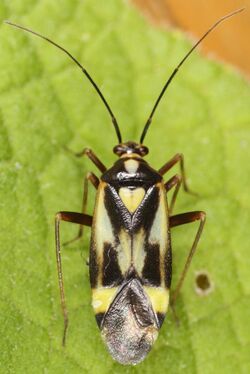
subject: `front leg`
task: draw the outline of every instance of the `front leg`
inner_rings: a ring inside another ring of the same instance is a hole
[[[181,180],[182,178],[183,183],[183,187],[186,192],[196,195],[195,193],[190,190],[187,184],[186,177],[186,175],[184,165],[184,158],[183,154],[178,153],[171,159],[167,162],[158,170],[159,174],[163,176],[164,174],[170,170],[173,166],[179,162],[180,164]]]
[[[74,223],[91,227],[92,225],[92,217],[88,215],[80,213],[70,212],[63,212],[65,211],[56,213],[55,222],[55,230],[56,250],[57,268],[60,293],[61,304],[64,321],[64,328],[62,344],[65,345],[67,328],[68,326],[68,314],[67,310],[65,297],[63,277],[61,257],[60,233],[60,221],[65,221]]]
[[[77,157],[81,157],[85,155],[89,158],[102,173],[104,173],[107,169],[104,165],[92,150],[88,148],[85,148],[81,151],[76,153],[72,151],[66,146],[64,148],[71,153]]]

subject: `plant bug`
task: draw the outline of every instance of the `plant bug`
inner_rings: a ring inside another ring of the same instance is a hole
[[[99,88],[86,70],[66,49],[44,36],[31,30],[7,21],[7,23],[46,40],[67,54],[79,67],[94,87],[109,113],[118,139],[118,144],[112,150],[120,158],[108,170],[91,149],[85,149],[75,156],[87,156],[102,173],[99,178],[93,173],[88,173],[85,178],[81,213],[62,211],[56,214],[55,223],[56,253],[61,303],[64,321],[63,345],[65,345],[68,322],[68,315],[65,298],[61,257],[61,250],[59,226],[62,220],[80,225],[79,233],[72,241],[81,237],[83,226],[92,227],[90,250],[89,272],[92,291],[92,303],[97,323],[101,331],[102,336],[112,357],[121,364],[137,364],[143,360],[151,349],[164,320],[169,304],[173,308],[188,270],[204,227],[206,214],[202,211],[194,211],[175,215],[171,215],[182,182],[185,191],[189,192],[186,180],[183,154],[177,154],[156,171],[144,160],[149,150],[144,144],[144,140],[158,105],[171,81],[187,58],[208,34],[223,21],[244,9],[240,9],[221,18],[204,34],[179,63],[165,84],[156,101],[142,132],[139,143],[131,141],[123,142],[117,121],[110,107]],[[192,245],[186,260],[184,268],[170,299],[169,293],[171,284],[172,268],[171,228],[199,220],[199,225]],[[93,216],[86,214],[86,208],[89,182],[97,189],[96,200]],[[180,164],[180,175],[175,175],[165,182],[162,178],[176,163]],[[167,196],[170,190],[174,191],[168,207]]]

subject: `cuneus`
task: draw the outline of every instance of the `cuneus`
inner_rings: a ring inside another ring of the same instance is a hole
[[[153,169],[144,159],[149,150],[143,143],[157,107],[167,88],[180,67],[203,39],[221,22],[243,10],[239,9],[217,21],[200,39],[184,57],[168,79],[156,101],[145,125],[138,143],[133,141],[123,142],[117,121],[110,107],[99,88],[86,70],[68,51],[51,40],[27,28],[8,22],[12,25],[46,40],[67,54],[79,67],[94,87],[110,115],[119,143],[112,149],[119,159],[108,169],[92,150],[85,149],[75,155],[79,157],[86,155],[95,165],[102,175],[98,177],[92,171],[84,177],[84,189],[81,213],[62,211],[56,214],[55,225],[57,267],[64,323],[63,344],[65,344],[68,321],[68,314],[66,306],[61,259],[61,249],[59,227],[61,220],[80,224],[79,234],[71,242],[81,237],[83,226],[89,226],[92,230],[90,248],[89,272],[92,291],[92,303],[97,323],[101,331],[102,336],[112,357],[121,364],[136,364],[142,361],[150,350],[162,325],[169,305],[173,308],[182,286],[201,235],[205,221],[205,214],[202,210],[173,215],[174,206],[181,184],[186,192],[190,192],[186,180],[183,155],[178,153],[157,170]],[[172,269],[171,231],[174,227],[195,221],[200,222],[183,270],[174,290],[170,292]],[[86,214],[86,209],[89,181],[97,191],[93,216]],[[180,164],[180,173],[165,181],[165,176],[176,164]],[[173,189],[172,197],[168,205],[167,199],[168,194]]]

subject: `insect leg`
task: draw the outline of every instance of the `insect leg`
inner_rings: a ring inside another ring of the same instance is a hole
[[[167,162],[158,170],[159,174],[163,175],[168,171],[176,164],[179,162],[180,163],[180,167],[181,175],[183,183],[183,187],[186,192],[196,195],[196,193],[192,192],[187,185],[186,176],[184,165],[184,158],[183,154],[179,153]]]
[[[170,217],[170,228],[181,225],[193,222],[197,220],[201,221],[200,222],[195,238],[188,255],[185,263],[184,268],[178,281],[172,297],[171,302],[172,307],[173,307],[175,303],[179,293],[184,281],[186,275],[191,263],[193,256],[195,252],[202,233],[204,227],[206,216],[205,212],[201,211],[196,211],[192,212],[184,213]]]
[[[64,288],[61,257],[60,234],[60,221],[66,221],[83,225],[90,226],[92,225],[92,217],[88,215],[79,213],[70,212],[66,212],[62,211],[57,213],[55,217],[55,228],[56,250],[57,268],[60,293],[61,304],[64,321],[64,328],[62,344],[65,345],[67,328],[68,326],[68,314],[66,304]]]
[[[178,175],[178,174],[174,176],[166,182],[165,183],[164,185],[167,193],[169,191],[174,187],[175,187],[175,189],[170,203],[169,210],[169,214],[171,214],[173,210],[177,196],[177,195],[179,191],[182,180],[181,176]]]
[[[87,148],[85,148],[81,151],[76,153],[72,151],[68,148],[65,146],[64,148],[68,151],[72,153],[77,157],[81,157],[85,155],[93,162],[102,173],[104,173],[107,169],[96,155],[91,149]]]
[[[88,189],[88,182],[91,182],[96,189],[97,189],[99,184],[99,180],[97,176],[94,173],[90,172],[84,177],[83,189],[82,208],[82,214],[85,214],[86,212],[87,205]],[[83,225],[80,225],[78,233],[74,238],[62,244],[64,246],[66,246],[71,243],[81,238],[83,234]]]

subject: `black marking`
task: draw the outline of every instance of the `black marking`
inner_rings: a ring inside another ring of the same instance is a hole
[[[122,158],[116,161],[114,165],[102,175],[101,180],[111,185],[115,188],[117,192],[122,187],[134,186],[137,187],[143,187],[146,191],[150,187],[161,181],[162,181],[162,176],[156,171],[148,165],[146,161],[140,158],[135,157],[131,158]],[[128,160],[133,160],[137,161],[139,165],[137,171],[132,175],[127,171],[125,167],[125,162]]]
[[[129,231],[131,227],[131,215],[127,209],[124,205],[121,199],[115,189],[115,188],[108,184],[105,188],[104,201],[105,207],[109,216],[113,230],[113,233],[117,239],[117,233],[122,229]]]
[[[168,235],[168,249],[165,255],[164,264],[165,282],[166,287],[169,289],[171,285],[172,275],[172,256],[171,241],[171,237],[169,232]]]
[[[132,279],[139,278],[135,268],[133,264],[131,264],[125,276],[126,281],[130,281]]]
[[[156,315],[157,313],[157,317],[159,329],[160,329],[163,323],[165,318],[165,314],[163,313],[157,312]]]
[[[103,258],[102,279],[102,285],[105,286],[115,286],[119,285],[123,281],[123,277],[118,263],[117,254],[116,250],[114,249],[110,243],[104,243],[103,252]]]
[[[133,288],[129,288],[128,291],[127,296],[130,301],[132,311],[139,327],[146,327],[152,325],[152,316],[149,312],[150,307],[148,303],[144,302],[141,301],[141,293],[136,289],[135,291]]]
[[[153,186],[149,188],[149,189],[146,193],[141,203],[133,215],[132,228],[133,233],[137,231],[141,228],[143,227],[146,233],[150,234],[149,233],[154,221],[156,212],[159,204],[159,189],[157,186]]]
[[[159,244],[149,244],[147,243],[145,247],[146,255],[146,256],[142,273],[142,276],[144,284],[149,284],[153,286],[159,286],[161,285],[160,264],[160,251]]]
[[[99,314],[95,314],[95,318],[98,326],[101,330],[101,326],[105,313],[97,313]]]
[[[98,271],[99,267],[97,262],[96,253],[96,249],[94,245],[91,240],[91,247],[89,261],[89,271],[91,288],[95,288],[97,287]]]
[[[118,234],[122,228],[132,235],[136,232],[143,227],[146,232],[150,232],[149,231],[152,226],[159,202],[159,188],[155,185],[150,187],[147,191],[142,201],[139,206],[133,214],[130,213],[123,203],[115,188],[108,184],[105,188],[104,201],[105,207],[109,216],[115,237],[117,238],[117,232]]]

